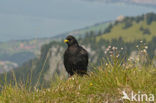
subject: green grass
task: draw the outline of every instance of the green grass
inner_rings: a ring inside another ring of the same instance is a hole
[[[67,80],[61,80],[59,79],[48,88],[46,89],[43,88],[39,90],[40,89],[33,89],[33,91],[31,86],[29,86],[29,87],[21,85],[15,85],[15,86],[7,84],[3,87],[0,93],[0,103],[72,103],[100,103],[104,102],[105,103],[107,101],[111,103],[119,101],[119,100],[122,96],[122,91],[124,90],[128,93],[132,91],[136,92],[140,91],[143,93],[149,93],[156,94],[156,69],[151,67],[145,68],[128,68],[126,69],[122,67],[114,66],[106,66],[108,67],[101,66],[97,66],[99,67],[95,67],[95,71],[89,73],[89,76],[86,76],[80,77],[76,75],[71,78]],[[125,101],[126,103],[130,101]]]
[[[117,38],[122,37],[125,42],[132,42],[136,40],[142,40],[144,39],[148,41],[151,41],[154,36],[156,36],[156,31],[155,26],[156,28],[156,22],[152,22],[152,24],[151,25],[147,25],[146,22],[147,21],[142,21],[139,23],[133,22],[133,25],[130,27],[126,29],[123,29],[124,25],[124,23],[120,23],[114,26],[111,31],[110,33],[107,33],[103,35],[97,37],[97,41],[100,41],[98,40],[103,39],[110,40],[114,38],[115,39],[119,39]],[[151,34],[149,35],[144,35],[142,31],[140,31],[140,28],[141,26],[145,28],[148,28],[150,30]]]

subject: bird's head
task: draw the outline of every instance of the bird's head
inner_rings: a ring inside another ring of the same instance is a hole
[[[64,43],[65,43],[69,46],[75,45],[79,45],[78,44],[77,40],[72,36],[70,34],[69,37],[68,35],[64,41]]]

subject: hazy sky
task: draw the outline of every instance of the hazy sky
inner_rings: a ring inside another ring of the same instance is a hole
[[[0,41],[10,40],[25,39],[43,37],[49,37],[65,32],[91,25],[97,23],[114,19],[121,15],[138,15],[143,13],[152,12],[150,11],[156,12],[156,8],[145,7],[133,5],[123,4],[107,4],[99,2],[89,2],[78,0],[1,0],[0,3]]]

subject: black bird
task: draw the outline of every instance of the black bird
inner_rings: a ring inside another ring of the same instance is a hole
[[[68,47],[65,52],[64,55],[64,65],[66,69],[66,70],[70,76],[71,76],[75,74],[82,75],[87,74],[88,58],[88,53],[84,48],[79,45],[77,41],[73,36],[69,35],[64,41],[68,46]]]

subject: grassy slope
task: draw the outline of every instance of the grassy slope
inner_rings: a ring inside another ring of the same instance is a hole
[[[152,22],[152,24],[151,25],[147,25],[145,21],[141,21],[141,22],[137,24],[136,22],[133,22],[133,25],[130,27],[126,29],[123,29],[124,23],[120,23],[113,27],[110,33],[105,34],[97,37],[97,41],[98,40],[102,38],[104,39],[111,40],[113,38],[117,38],[122,37],[124,41],[129,42],[133,42],[135,40],[139,40],[144,39],[148,41],[152,40],[152,37],[155,36],[156,36],[156,31],[155,26],[156,28],[156,22]],[[143,34],[140,30],[140,28],[141,26],[145,28],[150,28],[148,29],[152,32],[151,33],[150,35],[143,35]]]
[[[0,102],[3,103],[72,103],[70,102],[77,103],[100,103],[104,102],[109,101],[110,103],[119,101],[119,100],[122,96],[122,91],[125,90],[128,94],[132,91],[138,93],[139,90],[142,93],[149,93],[156,94],[156,69],[149,68],[147,69],[143,69],[133,68],[123,69],[120,67],[109,67],[109,66],[103,70],[104,66],[99,66],[101,67],[95,67],[99,69],[93,73],[92,71],[88,76],[81,77],[77,76],[72,77],[75,79],[61,80],[58,79],[56,83],[51,85],[51,87],[47,89],[42,89],[40,90],[36,89],[33,91],[29,91],[30,87],[5,85],[1,92],[0,93]]]

